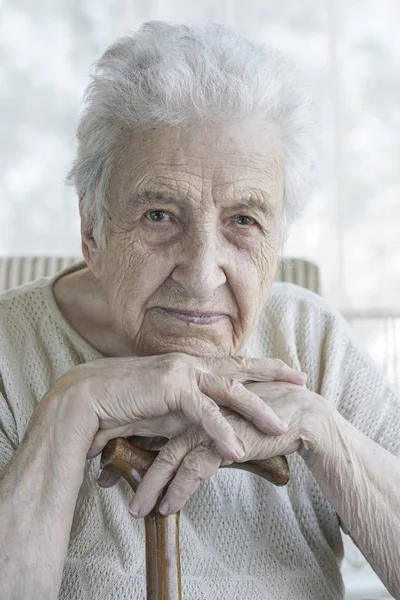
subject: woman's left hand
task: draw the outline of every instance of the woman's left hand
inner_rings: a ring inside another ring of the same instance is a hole
[[[245,386],[267,402],[280,418],[288,424],[288,431],[282,435],[273,436],[264,434],[244,418],[235,413],[225,409],[221,409],[234,428],[238,436],[243,442],[246,454],[240,462],[264,459],[279,455],[287,455],[300,450],[302,455],[310,457],[317,445],[328,437],[329,419],[334,411],[334,407],[316,393],[311,392],[305,387],[282,382],[253,382]],[[160,512],[167,514],[178,512],[195,492],[201,481],[210,478],[220,466],[227,466],[233,463],[221,458],[210,441],[199,428],[191,426],[177,436],[169,440],[161,449],[157,457],[140,484],[130,507],[131,514],[136,517],[143,517],[151,512],[164,489],[169,485],[160,506]],[[107,487],[115,482],[111,479],[104,483]]]

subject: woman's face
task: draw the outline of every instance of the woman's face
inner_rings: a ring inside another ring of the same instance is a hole
[[[110,184],[109,234],[105,250],[95,252],[91,268],[103,287],[111,313],[118,331],[131,346],[133,355],[148,355],[175,352],[206,356],[222,356],[238,354],[251,332],[268,294],[275,274],[281,231],[284,172],[282,150],[277,127],[257,121],[232,126],[194,127],[180,132],[169,126],[127,136]]]

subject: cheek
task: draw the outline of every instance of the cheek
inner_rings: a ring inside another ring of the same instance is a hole
[[[228,238],[234,249],[235,256],[231,257],[232,264],[240,264],[241,277],[253,291],[256,287],[263,296],[262,290],[269,289],[274,278],[276,271],[278,257],[279,241],[277,223],[271,223],[269,231],[260,231],[258,227],[249,229],[243,228],[236,229],[234,237]]]
[[[269,289],[274,279],[276,272],[278,260],[278,244],[267,240],[260,245],[259,251],[254,258],[254,262],[258,272],[259,273],[260,283],[263,288]]]
[[[243,252],[237,252],[231,264],[235,266],[230,271],[229,282],[234,293],[242,315],[251,320],[256,316],[261,309],[266,299],[275,276],[278,256],[277,248],[274,245],[264,241],[250,251]]]
[[[276,270],[278,255],[277,245],[272,241],[265,237],[244,252],[239,253],[244,264],[241,269],[247,269],[246,276],[246,280],[253,289],[256,287],[260,289],[268,287],[274,278]]]
[[[107,257],[103,278],[103,285],[107,292],[107,296],[110,309],[116,321],[120,323],[125,321],[139,318],[151,297],[168,277],[170,268],[167,261],[161,256],[155,256],[135,241],[121,239],[107,247]]]

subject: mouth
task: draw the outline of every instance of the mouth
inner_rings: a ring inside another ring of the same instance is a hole
[[[192,311],[180,309],[173,309],[160,307],[156,307],[157,309],[171,317],[185,322],[190,324],[203,325],[208,325],[216,323],[220,321],[226,317],[226,315],[222,313],[215,313],[199,311]]]

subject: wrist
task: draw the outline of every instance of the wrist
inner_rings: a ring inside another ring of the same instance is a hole
[[[312,411],[307,413],[300,437],[301,439],[301,447],[298,452],[306,462],[310,468],[326,458],[327,454],[334,446],[334,441],[333,439],[340,429],[339,421],[342,417],[334,407],[324,399],[320,399],[324,401]]]
[[[61,389],[57,385],[48,392],[34,411],[32,419],[34,426],[40,427],[42,434],[48,437],[51,435],[51,443],[54,447],[55,457],[59,455],[67,462],[70,468],[83,469],[86,461],[86,456],[91,444],[93,437],[97,430],[96,423],[97,419],[82,400],[78,390],[73,388]]]

